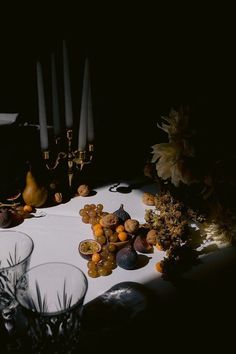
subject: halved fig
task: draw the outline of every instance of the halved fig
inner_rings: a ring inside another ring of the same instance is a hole
[[[95,240],[93,239],[86,239],[82,241],[79,244],[78,250],[81,256],[86,259],[91,259],[93,254],[101,251],[101,244]]]

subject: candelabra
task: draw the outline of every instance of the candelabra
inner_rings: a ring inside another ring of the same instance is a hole
[[[45,162],[46,168],[51,171],[56,169],[64,162],[62,161],[67,161],[67,170],[69,187],[71,187],[74,174],[75,170],[79,170],[81,171],[86,164],[90,164],[92,160],[93,156],[94,148],[93,144],[89,144],[87,150],[80,151],[72,149],[73,133],[72,129],[67,129],[66,135],[67,147],[67,151],[60,151],[55,153],[57,155],[51,154],[49,150],[43,151],[43,158]],[[56,138],[55,142],[57,147],[60,147],[59,150],[61,149],[60,138]]]

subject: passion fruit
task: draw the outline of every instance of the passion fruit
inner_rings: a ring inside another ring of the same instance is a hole
[[[92,259],[92,255],[95,253],[99,253],[101,251],[101,247],[100,243],[93,239],[86,239],[82,241],[79,244],[78,250],[80,254],[83,258],[88,260]]]

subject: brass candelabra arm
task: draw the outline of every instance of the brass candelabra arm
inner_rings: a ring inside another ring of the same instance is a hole
[[[75,164],[76,168],[82,170],[82,169],[86,163],[87,164],[91,163],[93,155],[93,145],[91,144],[90,143],[88,151],[86,150],[80,151],[76,150],[73,154],[74,158],[73,157],[73,161]]]
[[[50,152],[48,151],[43,151],[43,158],[45,161],[46,168],[49,170],[55,170],[57,167],[61,162],[63,160],[67,157],[67,154],[64,152],[59,152],[57,155],[56,159],[53,161],[50,156]]]

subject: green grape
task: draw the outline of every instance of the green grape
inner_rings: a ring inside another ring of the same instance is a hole
[[[79,214],[81,216],[83,216],[88,213],[83,209],[80,209]]]
[[[113,233],[113,231],[109,228],[104,228],[104,233],[107,238],[111,238],[110,237]]]
[[[102,235],[97,237],[97,241],[102,245],[104,245],[107,241],[105,236]]]
[[[103,267],[108,270],[112,270],[113,265],[112,261],[106,260],[103,262]]]
[[[97,211],[102,212],[103,208],[103,204],[97,204],[97,208],[96,206]]]
[[[116,251],[116,246],[113,244],[109,244],[107,247],[108,251],[113,253],[114,252]]]
[[[97,224],[97,222],[96,218],[92,217],[90,217],[89,220],[89,224],[93,225]]]
[[[109,241],[112,242],[117,242],[118,241],[118,237],[116,233],[112,234],[109,238]]]
[[[107,258],[107,260],[112,261],[114,261],[116,257],[115,256],[113,253],[108,253]]]
[[[98,271],[95,269],[89,269],[88,271],[88,275],[93,278],[95,278],[99,276],[100,275]]]
[[[106,250],[104,251],[103,251],[100,253],[102,258],[103,259],[107,259],[108,253],[108,251]]]
[[[110,274],[111,274],[111,270],[106,268],[103,266],[102,266],[98,268],[98,274],[101,276],[106,276]]]
[[[88,215],[91,217],[96,217],[97,215],[96,211],[93,209],[92,209],[88,211]]]
[[[89,223],[89,219],[90,219],[88,215],[84,215],[82,218],[82,222],[88,224]]]
[[[95,269],[96,271],[97,267],[97,266],[95,262],[91,261],[90,260],[87,264],[88,269],[92,269],[90,270]]]

